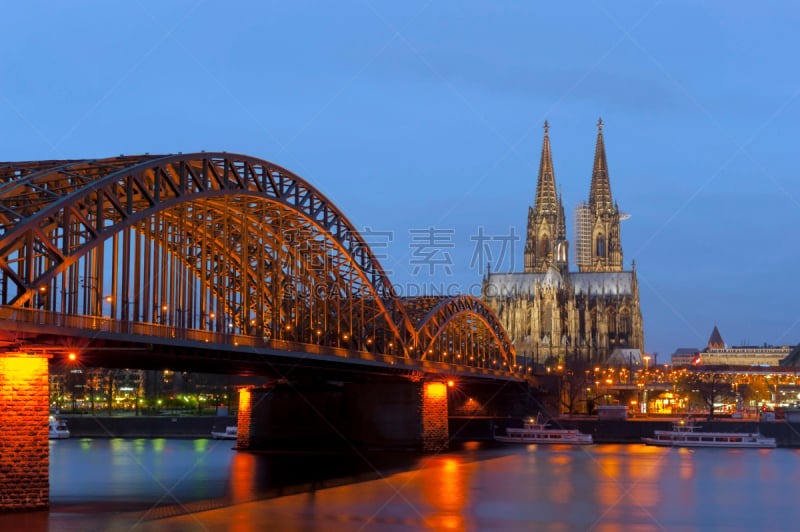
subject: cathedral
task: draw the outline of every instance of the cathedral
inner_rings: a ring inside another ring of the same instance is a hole
[[[575,210],[576,271],[569,271],[569,249],[562,198],[556,186],[547,121],[544,126],[544,136],[534,204],[528,211],[526,242],[524,252],[524,273],[489,273],[483,280],[482,297],[498,316],[514,345],[517,355],[539,364],[556,360],[563,361],[576,357],[592,363],[605,363],[613,356],[634,358],[640,362],[643,348],[643,330],[635,265],[624,271],[620,232],[621,213],[612,198],[605,151],[602,124],[600,119],[588,203],[580,203]]]

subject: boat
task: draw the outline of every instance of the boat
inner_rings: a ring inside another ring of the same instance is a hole
[[[49,418],[49,439],[64,439],[70,437],[70,433],[67,426],[66,421],[57,419],[55,416],[51,415]]]
[[[547,428],[547,422],[543,420],[540,414],[536,420],[530,418],[525,421],[523,428],[506,428],[506,435],[495,435],[494,439],[499,442],[504,443],[531,443],[554,444],[589,444],[593,443],[592,436],[588,434],[584,434],[574,429],[565,429]]]
[[[673,423],[673,430],[655,430],[653,437],[645,437],[641,440],[648,445],[684,447],[717,447],[740,448],[776,448],[776,439],[766,437],[757,432],[753,433],[725,432],[709,432],[699,431],[700,426],[694,424],[693,420],[689,419]]]
[[[230,439],[234,440],[238,438],[238,426],[227,426],[224,432],[212,431],[211,434],[213,439]]]

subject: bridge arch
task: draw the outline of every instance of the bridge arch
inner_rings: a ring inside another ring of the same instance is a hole
[[[423,297],[406,302],[410,315],[418,318],[416,338],[416,348],[420,355],[420,359],[429,359],[460,364],[477,365],[493,369],[513,370],[516,358],[513,347],[504,329],[493,311],[478,298],[466,295],[443,298]]]
[[[415,332],[401,302],[375,256],[357,230],[328,198],[300,177],[273,163],[247,156],[223,153],[197,153],[183,155],[118,157],[97,160],[8,163],[0,165],[0,301],[3,305],[114,318],[247,334],[262,334],[367,350],[371,348],[407,355],[406,345]]]

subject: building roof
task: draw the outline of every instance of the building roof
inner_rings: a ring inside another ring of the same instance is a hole
[[[715,325],[711,335],[709,339],[708,346],[710,348],[724,348],[725,345],[720,333],[716,325]]]
[[[572,285],[575,294],[586,294],[593,296],[632,295],[633,291],[633,271],[609,272],[567,272],[564,276],[552,267],[545,273],[489,273],[487,281],[487,297],[506,297],[518,294],[533,294],[537,284],[550,287],[562,288],[566,283]]]
[[[629,366],[640,366],[643,362],[642,352],[638,349],[620,348],[616,348],[609,356],[605,363],[606,365]]]
[[[671,354],[674,355],[690,355],[697,354],[699,353],[699,349],[695,348],[677,348],[674,353]]]

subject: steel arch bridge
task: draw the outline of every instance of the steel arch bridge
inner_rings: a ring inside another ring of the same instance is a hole
[[[0,301],[5,319],[41,321],[41,316],[101,318],[111,323],[159,326],[180,331],[202,331],[272,342],[290,342],[329,348],[331,353],[343,350],[379,353],[403,358],[513,371],[515,358],[513,348],[494,314],[474,297],[400,299],[363,237],[330,200],[301,177],[273,163],[247,156],[224,153],[195,154],[122,156],[107,159],[0,163]]]

